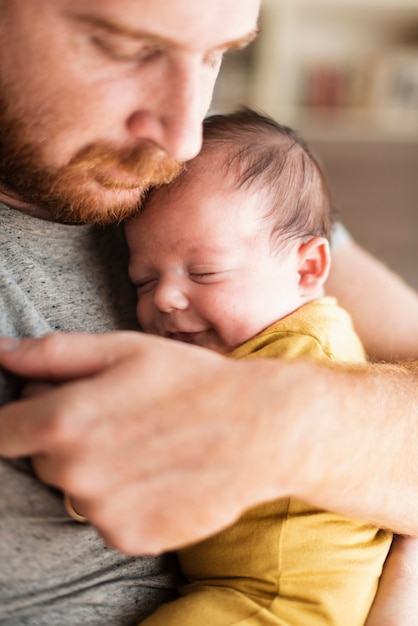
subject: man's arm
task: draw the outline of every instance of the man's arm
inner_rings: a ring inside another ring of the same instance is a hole
[[[350,312],[357,330],[370,356],[378,360],[391,361],[418,357],[418,294],[395,274],[353,241],[347,240],[333,252],[331,270],[327,285],[327,292],[337,298],[340,304]]]
[[[418,597],[417,593],[418,581],[418,539],[414,537],[405,537],[397,536],[394,540],[381,577],[377,594],[365,626],[416,626],[418,610]]]
[[[418,534],[418,364],[335,367],[296,361],[257,360],[236,362],[190,345],[136,333],[115,333],[104,335],[56,335],[37,340],[26,340],[0,356],[0,364],[23,376],[68,382],[40,396],[7,405],[0,412],[0,455],[32,455],[40,478],[72,495],[76,509],[88,517],[111,545],[131,553],[148,553],[174,548],[203,537],[234,521],[245,508],[260,502],[290,494],[323,508],[374,522],[398,532]]]

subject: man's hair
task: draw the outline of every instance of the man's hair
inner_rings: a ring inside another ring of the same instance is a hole
[[[224,165],[236,188],[256,188],[265,199],[265,215],[273,221],[272,233],[282,240],[302,237],[323,236],[329,238],[334,213],[328,188],[320,166],[308,147],[295,131],[249,108],[244,108],[230,114],[218,114],[207,117],[204,122],[202,155],[216,150],[217,158],[226,160]]]

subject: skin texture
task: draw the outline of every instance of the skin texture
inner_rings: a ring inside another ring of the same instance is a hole
[[[109,543],[130,553],[150,553],[176,547],[214,532],[235,519],[246,506],[290,493],[323,507],[379,523],[397,531],[418,534],[417,473],[416,465],[418,373],[415,364],[369,366],[355,371],[335,370],[303,363],[233,363],[216,354],[159,338],[122,333],[92,337],[59,335],[20,343],[1,341],[0,364],[23,376],[62,384],[44,394],[0,409],[0,454],[8,456],[31,455],[40,478],[68,492]],[[258,2],[247,0],[171,0],[117,0],[0,0],[0,42],[5,53],[0,58],[0,94],[7,94],[8,102],[0,101],[1,121],[18,121],[21,134],[14,148],[16,170],[29,180],[34,154],[44,173],[58,174],[84,148],[97,144],[112,148],[112,164],[98,161],[97,168],[111,177],[119,190],[90,180],[92,205],[88,220],[102,219],[97,206],[108,206],[112,220],[121,207],[136,205],[140,192],[130,187],[137,179],[122,156],[146,142],[179,161],[193,157],[201,146],[201,120],[209,104],[217,67],[207,70],[208,59],[248,37],[255,27]],[[365,320],[359,333],[373,352],[386,359],[405,354],[406,339],[417,340],[416,318],[405,312],[417,306],[417,296],[358,248],[348,247],[330,276],[335,294],[345,284],[348,310]],[[93,44],[93,31],[74,33],[75,25],[62,17],[68,12],[92,13],[106,22],[120,22],[171,42],[164,54],[142,58],[141,43],[130,60],[107,58],[109,44]],[[46,199],[48,189],[38,196],[17,191],[3,181],[0,198],[19,209],[48,219],[57,217]],[[388,299],[391,303],[391,321],[384,341],[379,330]],[[354,272],[346,272],[362,258],[361,272],[355,274],[358,292],[350,289]],[[63,206],[80,203],[72,193],[59,200]],[[369,302],[380,315],[363,315]],[[354,294],[373,294],[359,303]],[[76,190],[80,180],[77,172],[71,189]],[[39,183],[39,171],[31,179]],[[136,382],[142,379],[140,394]],[[376,269],[382,282],[376,282]]]

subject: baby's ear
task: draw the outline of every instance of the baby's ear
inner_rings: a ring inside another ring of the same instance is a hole
[[[298,250],[298,261],[299,283],[300,295],[305,296],[310,296],[323,286],[328,276],[330,265],[330,252],[329,243],[325,237],[314,237],[301,245]]]

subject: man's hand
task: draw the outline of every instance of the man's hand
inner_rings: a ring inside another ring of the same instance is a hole
[[[110,545],[132,554],[153,553],[180,546],[207,535],[234,521],[244,507],[269,496],[267,476],[259,479],[265,468],[253,445],[261,431],[257,418],[262,406],[251,406],[245,363],[236,363],[214,353],[180,343],[135,333],[110,333],[106,335],[53,335],[37,340],[22,340],[19,349],[1,353],[0,364],[25,378],[58,383],[55,387],[41,387],[42,393],[10,404],[0,410],[0,454],[4,456],[30,455],[40,479],[70,494],[75,508],[95,525]],[[246,420],[240,420],[243,406],[248,409]],[[257,387],[257,379],[251,372],[253,385]]]
[[[247,507],[289,494],[323,509],[333,511],[402,533],[418,534],[418,516],[416,451],[418,438],[418,362],[398,365],[326,365],[295,360],[261,359],[234,361],[211,352],[171,340],[124,332],[101,335],[53,335],[39,339],[24,340],[8,348],[0,339],[0,366],[26,379],[57,383],[55,388],[0,408],[0,456],[31,456],[40,479],[70,494],[75,509],[95,525],[110,545],[132,554],[151,553],[177,548],[205,537],[233,522]]]

